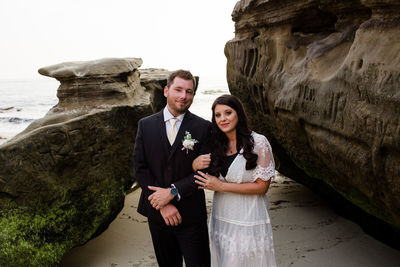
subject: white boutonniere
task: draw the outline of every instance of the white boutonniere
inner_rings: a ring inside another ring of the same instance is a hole
[[[191,134],[187,131],[186,130],[185,135],[182,144],[183,145],[182,150],[184,150],[186,149],[187,154],[189,150],[194,150],[194,145],[199,142],[195,139],[192,139]]]

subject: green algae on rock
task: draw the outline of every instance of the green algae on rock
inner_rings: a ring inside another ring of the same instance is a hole
[[[155,112],[153,102],[164,103],[163,89],[158,83],[165,83],[169,71],[153,69],[141,86],[139,67],[142,59],[117,59],[113,58],[86,62],[72,62],[59,64],[41,69],[41,73],[57,79],[62,83],[58,89],[59,103],[49,111],[44,118],[34,121],[28,128],[0,147],[0,266],[56,266],[67,251],[86,242],[104,231],[122,209],[125,195],[134,182],[132,153],[134,146],[138,120]]]

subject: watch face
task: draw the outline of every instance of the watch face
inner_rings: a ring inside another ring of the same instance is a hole
[[[176,188],[171,188],[170,191],[173,196],[176,196],[177,194],[178,193]]]

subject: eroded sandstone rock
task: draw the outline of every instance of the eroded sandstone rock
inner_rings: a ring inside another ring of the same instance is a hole
[[[400,2],[395,0],[377,1],[340,1],[310,0],[306,1],[242,0],[236,6],[232,14],[236,31],[235,38],[226,44],[225,53],[227,57],[227,77],[231,93],[241,98],[249,112],[254,129],[266,135],[271,142],[280,172],[292,178],[308,184],[321,180],[347,199],[367,212],[400,230],[400,16]]]
[[[0,266],[56,266],[64,253],[74,246],[83,244],[93,237],[102,232],[122,209],[125,194],[134,182],[132,156],[138,120],[156,111],[154,103],[165,103],[160,84],[165,84],[169,71],[153,69],[149,71],[144,70],[142,85],[138,68],[142,63],[141,59],[105,59],[87,62],[78,62],[64,63],[40,69],[40,73],[58,79],[61,83],[58,89],[59,103],[49,111],[45,117],[34,122],[24,131],[0,147]]]

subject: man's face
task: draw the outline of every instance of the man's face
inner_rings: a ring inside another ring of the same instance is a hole
[[[186,80],[179,77],[175,77],[170,87],[165,86],[164,91],[164,95],[167,99],[167,103],[168,109],[173,116],[178,116],[186,112],[189,108],[193,101],[194,93],[193,84],[193,80]]]

